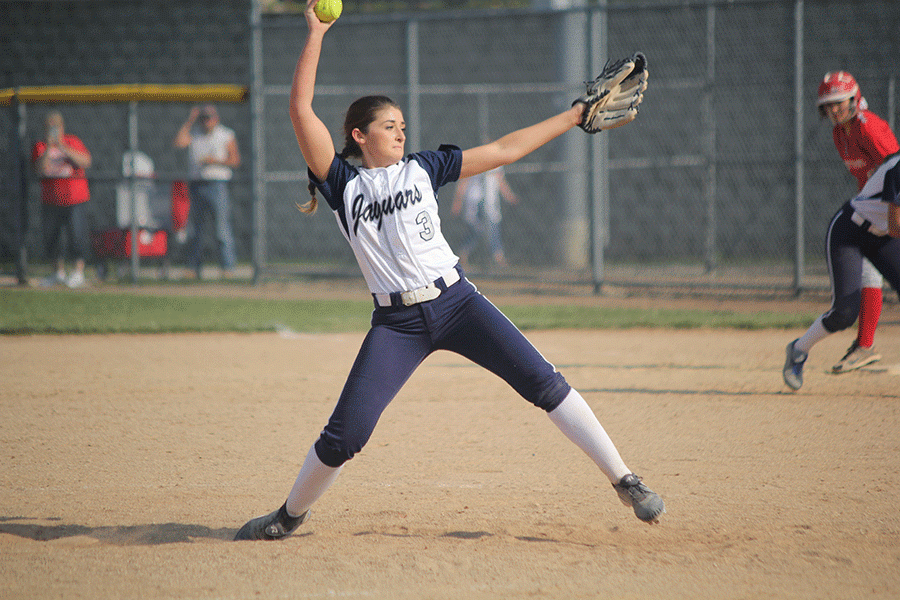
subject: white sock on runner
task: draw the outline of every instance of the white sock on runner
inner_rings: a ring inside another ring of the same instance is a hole
[[[290,516],[299,516],[308,510],[332,484],[338,475],[342,467],[330,467],[321,462],[317,455],[313,446],[308,453],[289,495],[286,504],[287,511]]]
[[[566,436],[589,456],[609,479],[611,483],[617,483],[623,477],[631,472],[624,463],[612,441],[585,400],[573,387],[570,392],[560,405],[548,414],[551,420]]]
[[[822,318],[820,315],[802,337],[798,339],[794,346],[796,350],[808,353],[814,345],[832,334],[827,330],[822,323]]]

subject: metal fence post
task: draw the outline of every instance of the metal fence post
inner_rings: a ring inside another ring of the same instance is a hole
[[[609,147],[607,135],[596,135],[591,140],[591,189],[590,216],[591,226],[590,249],[593,290],[595,294],[601,294],[605,276],[605,249],[608,243],[610,226],[609,219]],[[590,73],[599,73],[607,56],[608,33],[607,6],[606,0],[601,0],[597,10],[592,11],[589,25],[590,37]]]
[[[16,225],[15,230],[15,251],[17,282],[23,285],[28,283],[28,259],[26,243],[29,219],[28,214],[28,201],[29,163],[26,153],[27,116],[26,105],[19,102],[18,95],[14,95],[12,103],[12,119],[15,130],[13,137],[13,148],[15,165],[14,182],[13,186],[17,208],[14,217]]]
[[[803,133],[804,129],[804,107],[803,82],[804,66],[803,53],[804,45],[803,41],[804,29],[803,24],[804,0],[796,0],[794,17],[795,29],[795,67],[794,72],[795,112],[795,129],[794,133],[795,149],[795,211],[796,219],[794,292],[799,295],[802,291],[804,284],[805,258],[805,212],[804,179],[805,146]]]
[[[714,5],[710,4],[706,8],[707,24],[707,60],[703,101],[704,142],[707,166],[706,171],[705,193],[706,215],[705,268],[707,274],[716,268],[718,262],[717,249],[718,225],[717,220],[718,216],[716,203],[717,191],[716,120],[713,104],[715,80],[715,57],[716,47],[715,40],[716,10]]]
[[[251,235],[252,271],[252,284],[258,284],[260,277],[260,271],[264,268],[266,261],[266,209],[265,152],[264,123],[265,99],[263,85],[263,64],[261,11],[260,0],[252,0],[250,20],[251,24],[251,138],[252,150],[251,154],[252,206],[253,221]]]
[[[138,127],[137,102],[133,100],[129,102],[128,121],[130,159],[130,170],[128,174],[129,204],[130,202],[131,259],[130,263],[132,284],[137,284],[140,264],[139,251],[139,229],[136,192],[136,178],[135,165],[138,148]]]
[[[589,141],[585,135],[565,134],[562,139],[563,162],[569,166],[569,171],[564,174],[562,187],[565,205],[562,223],[563,263],[567,268],[582,269],[588,266],[591,230],[589,219],[588,161]],[[562,14],[558,24],[557,36],[560,53],[559,60],[562,84],[574,88],[585,80],[588,62],[584,49],[589,47],[587,36],[587,11],[570,9]],[[580,7],[585,5],[584,0],[569,0],[565,3],[570,7]]]
[[[422,125],[420,110],[420,86],[419,63],[419,22],[411,18],[407,24],[406,44],[407,48],[407,81],[409,113],[406,122],[414,124],[409,129],[407,143],[407,147],[414,151],[421,150],[420,144]]]

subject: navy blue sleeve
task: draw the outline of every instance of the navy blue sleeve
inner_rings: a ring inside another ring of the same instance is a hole
[[[456,146],[450,145],[441,145],[437,151],[425,151],[411,155],[411,159],[419,163],[430,176],[435,192],[445,184],[457,181],[460,175],[462,158],[462,150]]]
[[[900,162],[899,162],[888,170],[885,176],[883,191],[883,200],[895,204],[900,205]]]
[[[320,181],[308,168],[308,175],[309,179],[323,196],[330,207],[334,210],[342,209],[343,205],[342,199],[344,190],[347,184],[356,174],[356,170],[348,163],[338,155],[335,154],[325,181]]]

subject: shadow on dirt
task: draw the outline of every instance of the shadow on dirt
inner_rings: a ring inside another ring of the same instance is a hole
[[[73,524],[48,525],[44,524],[18,523],[11,521],[23,521],[32,519],[9,517],[0,517],[0,534],[9,534],[37,541],[50,541],[81,536],[92,538],[104,544],[127,546],[193,542],[200,539],[231,541],[237,530],[229,528],[212,529],[201,525],[169,523],[127,526],[112,526],[90,527]]]

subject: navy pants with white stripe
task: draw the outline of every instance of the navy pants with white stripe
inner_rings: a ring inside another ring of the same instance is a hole
[[[315,445],[317,457],[326,465],[336,468],[353,457],[368,441],[381,414],[419,365],[435,350],[447,350],[458,353],[502,378],[528,401],[548,412],[557,407],[569,393],[570,387],[561,374],[541,355],[512,322],[463,278],[432,301],[401,308],[375,308],[372,319],[372,327],[364,340],[333,413]]]
[[[900,239],[872,234],[851,220],[853,209],[847,203],[837,213],[831,222],[826,240],[826,252],[832,283],[832,305],[822,318],[822,324],[830,332],[840,331],[853,325],[858,315],[861,302],[861,288],[862,256],[866,257],[898,293],[900,293]]]

